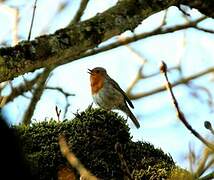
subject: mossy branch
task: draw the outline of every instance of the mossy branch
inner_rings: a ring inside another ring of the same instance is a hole
[[[76,174],[77,179],[79,173],[77,173],[63,156],[60,150],[60,147],[66,151],[62,151],[66,157],[74,160],[71,164],[78,168],[82,168],[83,166],[95,176],[101,179],[121,179],[121,177],[132,177],[137,180],[144,179],[165,179],[170,175],[171,171],[175,166],[174,162],[169,154],[165,154],[162,150],[154,148],[154,146],[148,143],[142,142],[133,142],[130,135],[129,128],[126,123],[126,120],[114,112],[110,112],[100,109],[96,109],[88,108],[84,112],[76,113],[76,117],[72,120],[58,121],[53,120],[36,123],[32,123],[31,126],[24,126],[22,125],[16,126],[17,133],[20,139],[26,158],[32,173],[36,178],[41,180],[52,179],[57,179],[57,172],[60,171],[60,167],[66,167]],[[66,146],[64,146],[65,141],[59,141],[63,144],[58,144],[60,135],[64,136],[66,140]],[[115,150],[115,144],[119,144],[121,144],[122,149],[117,147]],[[78,167],[80,161],[82,165]]]
[[[31,41],[23,41],[14,47],[0,48],[0,82],[15,78],[20,75],[42,67],[47,67],[53,65],[58,65],[67,63],[80,58],[88,50],[95,48],[102,42],[112,37],[120,34],[128,30],[133,31],[143,20],[151,15],[168,8],[168,7],[182,3],[180,0],[164,0],[166,1],[153,0],[148,2],[139,0],[124,0],[118,2],[115,6],[100,14],[99,14],[92,18],[79,23],[70,25],[63,29],[58,30],[53,34],[40,36]]]

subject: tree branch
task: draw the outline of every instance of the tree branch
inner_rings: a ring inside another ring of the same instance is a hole
[[[120,34],[128,30],[132,31],[146,18],[153,14],[154,14],[171,6],[179,5],[180,2],[191,6],[200,8],[201,7],[191,1],[171,0],[159,1],[161,0],[150,0],[149,2],[146,0],[141,1],[139,0],[124,0],[118,2],[115,6],[100,14],[90,19],[77,24],[73,24],[63,29],[58,30],[53,34],[40,36],[31,41],[23,41],[14,47],[0,48],[0,82],[8,80],[30,71],[43,67],[47,67],[51,65],[64,64],[78,59],[86,55],[87,50],[95,48],[102,42],[112,37]],[[154,35],[159,33],[160,29],[159,29],[150,35]],[[144,38],[145,35],[137,37],[139,38],[134,41]],[[171,28],[171,33],[175,29]],[[211,4],[207,0],[207,4]],[[167,32],[170,32],[169,28]],[[203,0],[196,0],[201,1]]]
[[[149,32],[141,33],[140,34],[129,37],[123,38],[121,41],[121,39],[108,45],[103,46],[99,48],[96,48],[86,51],[75,57],[65,60],[65,64],[67,61],[67,63],[75,60],[93,55],[109,50],[125,45],[139,40],[144,39],[157,35],[171,33],[176,31],[183,30],[189,28],[195,27],[198,23],[206,19],[208,17],[203,16],[203,17],[197,19],[197,20],[180,25],[174,26],[175,27],[161,28],[164,26],[159,26],[159,27]]]
[[[196,26],[195,29],[209,33],[210,33],[214,34],[214,30],[208,29],[207,29],[200,27]]]
[[[94,176],[91,172],[87,170],[84,166],[75,155],[74,153],[69,150],[69,147],[63,135],[62,134],[59,138],[59,144],[62,155],[65,157],[70,164],[71,165],[78,171],[81,177],[79,178],[81,179],[94,180],[98,180],[98,178]]]
[[[48,89],[57,90],[65,95],[66,101],[65,114],[66,114],[70,105],[68,99],[69,96],[73,96],[75,94],[72,94],[65,92],[62,88],[58,87],[55,88],[51,87],[45,87],[45,83],[48,78],[50,74],[58,65],[56,64],[52,65],[49,68],[48,67],[44,70],[41,76],[41,78],[37,84],[38,84],[38,86],[35,91],[31,100],[31,102],[25,114],[23,121],[24,124],[30,124],[35,108],[43,93],[44,89]],[[83,0],[81,4],[80,8],[77,13],[79,18],[78,20],[77,15],[75,17],[77,18],[72,21],[72,22],[75,23],[77,23],[81,17],[85,8],[86,8],[87,2],[84,0]],[[32,19],[30,32],[29,34],[28,41],[30,40],[30,36],[33,22],[35,13],[36,6],[37,0],[35,0],[34,7],[33,15]],[[81,10],[82,12],[82,13],[80,12]]]
[[[41,74],[37,74],[35,78],[31,80],[27,81],[24,82],[24,83],[17,87],[13,88],[12,87],[12,92],[7,96],[0,96],[0,107],[2,107],[6,104],[12,101],[17,97],[24,94],[26,92],[32,90],[33,86],[35,85],[39,78],[40,78]]]
[[[89,1],[90,0],[82,0],[80,6],[73,19],[70,23],[69,25],[71,25],[79,22],[86,8]]]
[[[167,67],[165,63],[163,61],[162,64],[160,68],[160,71],[164,74],[166,81],[166,88],[170,93],[174,106],[176,110],[177,116],[179,119],[192,134],[197,138],[205,145],[211,150],[214,151],[214,144],[213,144],[209,142],[204,138],[194,129],[192,127],[188,122],[185,117],[182,111],[181,111],[177,101],[172,90],[172,88],[171,84],[168,79],[167,72]]]
[[[69,61],[70,63],[72,57],[78,57],[87,50],[96,47],[100,43],[116,35],[118,35],[127,30],[133,31],[142,21],[144,19],[153,14],[178,3],[178,0],[164,0],[166,1],[153,0],[147,4],[147,1],[128,0],[119,1],[115,6],[89,20],[84,21],[74,25],[73,24],[64,29],[61,29],[50,35],[46,35],[38,37],[34,40],[28,42],[24,40],[14,47],[0,48],[0,82],[8,80],[25,73],[42,67],[46,67],[55,64],[63,64]]]
[[[38,79],[37,87],[34,92],[33,95],[33,96],[29,105],[25,113],[24,119],[23,120],[23,124],[28,125],[30,124],[31,120],[32,117],[36,106],[38,101],[39,101],[42,95],[43,91],[44,90],[46,81],[49,76],[50,72],[54,69],[52,68],[46,68],[43,73],[39,80]]]
[[[214,18],[214,4],[213,0],[180,0],[180,2],[178,3],[185,5],[186,5],[192,8],[198,9],[199,11],[207,16]]]
[[[180,79],[177,81],[171,84],[172,87],[179,86],[177,85],[185,84],[195,79],[197,79],[197,78],[214,72],[214,67],[210,68],[206,70],[200,72],[191,76],[184,78]],[[156,93],[158,93],[162,92],[166,90],[165,86],[160,86],[162,87],[159,87],[148,92],[141,93],[131,94],[130,92],[129,97],[129,98],[133,100],[141,98],[152,95]]]

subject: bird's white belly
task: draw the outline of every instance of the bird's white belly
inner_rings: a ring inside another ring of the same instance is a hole
[[[111,109],[118,109],[118,105],[119,106],[124,103],[124,98],[122,94],[117,90],[110,86],[111,87],[104,87],[97,93],[93,95],[93,99],[95,103],[99,106],[104,109],[110,110]]]

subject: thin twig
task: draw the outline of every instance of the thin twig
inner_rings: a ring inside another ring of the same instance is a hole
[[[116,48],[121,46],[127,44],[137,41],[141,39],[143,39],[157,35],[170,33],[181,30],[189,28],[194,27],[200,22],[206,19],[208,17],[203,16],[194,21],[185,23],[183,24],[172,27],[161,28],[163,27],[161,26],[160,26],[153,30],[148,32],[146,32],[129,37],[125,38],[123,38],[123,41],[117,41],[105,46],[99,48],[93,49],[89,51],[86,51],[86,53],[81,55],[81,57],[78,56],[78,59],[81,58],[96,54],[102,52]]]
[[[69,24],[69,25],[74,24],[80,21],[80,19],[82,16],[86,8],[89,1],[90,0],[82,0],[80,4],[80,6],[74,17],[70,23]]]
[[[12,101],[16,98],[21,95],[24,95],[25,92],[32,90],[33,87],[36,83],[40,77],[41,75],[41,73],[37,74],[32,80],[25,80],[23,84],[21,84],[17,87],[11,87],[11,89],[12,89],[10,94],[6,96],[0,96],[0,107],[2,107],[8,103]]]
[[[106,51],[111,50],[118,47],[122,46],[126,44],[132,43],[142,39],[151,38],[152,36],[170,33],[177,31],[182,30],[189,28],[195,27],[198,23],[206,19],[207,17],[204,16],[197,19],[197,20],[172,27],[161,28],[159,27],[151,31],[143,33],[129,37],[124,38],[123,41],[117,41],[107,45],[101,47],[88,50],[84,52],[79,55],[64,59],[63,61],[56,63],[59,65],[60,65],[72,62],[78,59],[79,59],[90,56]]]
[[[40,83],[38,83],[38,87],[36,88],[34,92],[33,97],[27,111],[26,110],[25,116],[23,120],[23,123],[27,125],[28,124],[30,124],[31,120],[31,119],[33,115],[34,110],[37,104],[37,103],[42,95],[43,92],[45,88],[45,83],[48,78],[50,73],[57,67],[58,67],[57,63],[56,65],[54,65],[49,68],[47,68],[45,69],[43,74],[42,75],[43,77]],[[28,37],[28,41],[30,40],[32,28],[34,20],[35,12],[36,8],[37,0],[35,0],[33,13],[32,18],[29,35]],[[67,98],[68,96],[72,96],[73,94],[68,93],[64,92],[62,88],[54,88],[62,93],[66,96],[66,103],[67,101],[68,102]],[[67,112],[69,105],[67,102],[66,109],[65,113]],[[79,18],[80,20],[81,15],[82,17],[83,12],[82,13],[79,13]],[[84,12],[85,7],[86,8],[87,3],[86,3],[84,8],[82,7],[81,7]],[[47,88],[50,89],[55,89],[51,87],[50,87]],[[83,3],[84,0],[81,2]],[[75,21],[79,19],[74,20]],[[87,2],[86,0],[84,1]]]
[[[30,28],[28,36],[28,41],[30,41],[32,29],[35,15],[36,8],[37,0],[35,0],[34,5],[32,17],[31,22]]]
[[[214,146],[213,144],[209,142],[200,135],[197,131],[192,128],[192,127],[188,122],[185,117],[183,113],[180,109],[177,101],[172,90],[172,88],[171,84],[168,79],[167,72],[167,67],[165,63],[163,61],[160,68],[160,71],[164,74],[166,82],[166,87],[168,91],[169,91],[172,98],[173,103],[175,107],[177,114],[177,116],[185,126],[188,130],[190,130],[193,135],[197,138],[204,144],[209,148],[214,151]]]
[[[57,116],[58,122],[60,122],[60,119],[61,109],[60,109],[56,106],[55,105],[55,109]]]
[[[183,9],[182,8],[180,4],[179,6],[177,6],[179,10],[183,13],[184,16],[190,17],[190,14]]]
[[[140,80],[144,80],[149,78],[153,78],[152,77],[160,75],[160,72],[155,72],[148,75],[144,75],[142,72],[143,68],[143,66],[141,66],[138,71],[135,78],[131,83],[128,88],[127,87],[126,93],[130,99],[133,99],[134,96],[139,95],[141,94],[132,94],[132,91],[136,85]],[[168,69],[168,73],[169,72],[173,70],[179,70],[180,68],[180,66],[174,66],[176,67],[172,67]],[[163,87],[163,91],[165,88],[166,87]],[[159,92],[154,92],[154,94],[157,93]],[[149,96],[148,94],[147,96]],[[144,95],[143,97],[145,97]],[[143,93],[142,94],[143,96]]]
[[[196,84],[190,82],[190,83],[187,84],[187,86],[188,86],[194,90],[193,94],[192,92],[193,97],[195,97],[199,99],[200,99],[198,91],[202,91],[205,92],[208,97],[206,101],[207,101],[207,103],[209,106],[212,112],[213,110],[214,105],[213,96],[212,94],[209,90],[209,89],[200,85],[196,85]]]
[[[69,103],[68,96],[66,99],[66,105],[64,109],[64,113],[63,118],[65,119],[68,112],[69,108],[71,104]]]
[[[206,32],[207,33],[209,33],[214,34],[214,30],[208,29],[207,29],[200,27],[196,26],[195,29]]]
[[[131,92],[135,85],[142,79],[142,75],[143,65],[141,66],[140,67],[134,79],[129,86],[126,91],[127,96],[129,97],[131,94]]]
[[[58,91],[63,94],[67,97],[68,96],[74,96],[76,95],[68,92],[66,92],[62,89],[64,88],[58,87],[52,87],[49,86],[45,87],[45,89],[54,90]]]
[[[50,87],[48,86],[44,89],[54,90],[58,91],[64,95],[65,97],[66,105],[65,106],[63,118],[65,118],[68,111],[69,106],[70,108],[69,97],[71,96],[75,96],[75,94],[69,93],[64,91],[63,88],[59,87]]]

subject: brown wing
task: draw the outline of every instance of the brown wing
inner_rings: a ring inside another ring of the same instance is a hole
[[[124,97],[126,102],[128,103],[131,108],[134,108],[134,106],[126,94],[120,87],[117,82],[112,79],[109,77],[111,81],[115,82],[113,83],[112,83],[115,88],[122,93]]]

